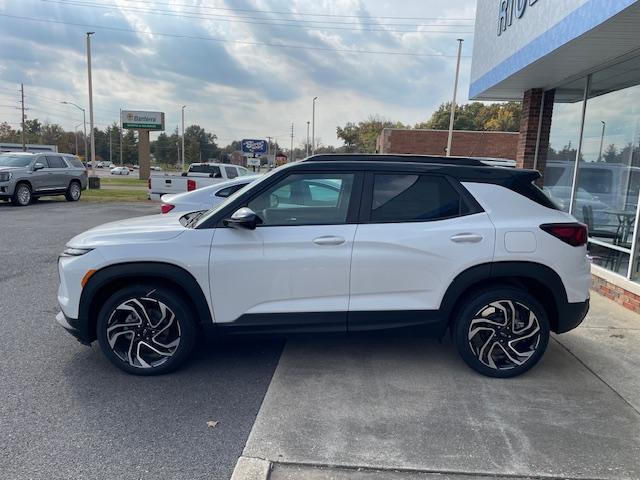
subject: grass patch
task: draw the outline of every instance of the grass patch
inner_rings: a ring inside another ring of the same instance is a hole
[[[146,202],[151,203],[148,199],[148,192],[139,190],[113,189],[89,189],[84,191],[83,191],[81,199],[83,200],[99,202]]]
[[[116,177],[101,177],[100,181],[102,185],[109,186],[136,186],[147,187],[148,185],[147,180],[141,180],[136,178]]]

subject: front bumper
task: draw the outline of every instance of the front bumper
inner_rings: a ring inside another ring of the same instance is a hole
[[[575,303],[566,303],[559,308],[557,323],[557,328],[555,329],[555,333],[562,334],[574,329],[580,325],[588,313],[590,304],[590,299],[585,300],[587,301]]]
[[[85,345],[91,345],[91,340],[85,328],[81,328],[81,326],[77,319],[67,318],[61,310],[55,317],[58,324],[63,327],[66,331],[72,335],[81,343]]]

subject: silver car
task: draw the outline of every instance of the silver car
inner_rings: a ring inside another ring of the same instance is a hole
[[[88,177],[86,169],[80,160],[74,155],[49,152],[45,153],[12,152],[0,154],[0,200],[10,200],[14,205],[25,206],[41,196],[64,195],[68,201],[76,201],[80,199],[82,191],[87,188]]]

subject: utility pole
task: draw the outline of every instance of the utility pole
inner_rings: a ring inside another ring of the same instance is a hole
[[[316,145],[315,138],[315,104],[318,98],[317,96],[313,98],[313,103],[312,101],[313,106],[312,111],[312,143],[311,150],[312,154],[315,154],[315,143]]]
[[[603,147],[604,137],[605,135],[606,123],[605,121],[601,121],[602,125],[601,139],[599,152],[598,161],[599,162],[601,162],[603,158],[602,159]]]
[[[182,169],[184,172],[185,160],[185,129],[184,110],[186,107],[186,105],[183,105],[181,111],[182,109],[182,162]]]
[[[122,118],[122,109],[120,109],[120,125],[119,134],[120,148],[119,152],[120,162],[120,166],[124,165],[123,164],[123,132],[122,123],[123,125]]]
[[[90,118],[90,130],[91,152],[91,170],[93,175],[95,175],[95,144],[94,123],[93,100],[92,82],[91,63],[91,35],[96,32],[86,32],[87,50],[88,81],[89,104]]]
[[[309,133],[310,122],[308,120],[307,122],[307,132],[306,151],[306,157],[310,156],[309,155],[310,143],[309,145],[310,140]]]
[[[84,124],[81,124],[83,123],[79,124],[74,127],[75,145],[75,153],[77,157],[79,155],[78,146],[78,127]]]
[[[112,163],[112,125],[109,129],[109,156],[110,166]]]
[[[457,92],[459,77],[459,73],[463,40],[464,39],[457,39],[458,43],[457,63],[455,77],[453,97],[452,104],[451,102],[450,120],[446,153],[447,157],[451,156],[451,152],[453,131],[455,116],[456,105],[457,97]]]
[[[289,162],[292,162],[293,160],[294,155],[293,150],[294,132],[294,125],[292,122],[291,131],[291,142],[290,157]]]
[[[26,151],[25,132],[25,118],[24,95],[24,86],[22,82],[21,85],[21,126],[22,130],[21,134],[22,146],[22,151],[24,152]]]

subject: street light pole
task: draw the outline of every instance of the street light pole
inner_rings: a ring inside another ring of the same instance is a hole
[[[447,157],[451,156],[451,152],[453,132],[454,123],[457,97],[457,90],[458,86],[460,65],[463,39],[457,39],[458,43],[458,49],[456,70],[454,86],[453,99],[451,104],[450,119],[448,138],[446,153]]]
[[[312,154],[315,154],[315,105],[318,98],[317,96],[313,98],[312,106],[313,104],[312,111],[312,141],[311,150]]]
[[[75,145],[75,151],[76,157],[78,154],[78,130],[77,130],[79,126],[83,125],[83,123],[81,123],[79,124],[74,126]]]
[[[309,155],[310,143],[309,130],[310,126],[310,122],[308,120],[307,123],[307,132],[306,151],[306,157],[310,156]]]
[[[185,128],[184,111],[187,105],[183,105],[181,110],[182,116],[182,146],[181,150],[182,156],[182,170],[184,170],[185,160]]]
[[[95,146],[94,123],[93,100],[92,82],[91,61],[91,36],[96,32],[86,32],[87,50],[88,81],[89,104],[90,128],[91,154],[91,170],[93,175],[95,175]]]
[[[89,160],[87,160],[88,152],[87,136],[86,127],[86,113],[85,109],[76,104],[72,102],[67,101],[63,101],[62,104],[71,105],[83,112],[83,120],[84,142],[84,148],[85,162]],[[76,150],[76,155],[77,153],[77,148]],[[92,161],[92,165],[93,167],[93,163]]]
[[[606,126],[606,122],[605,121],[601,121],[602,125],[602,129],[600,146],[598,160],[598,162],[602,161],[603,145],[605,133]]]

